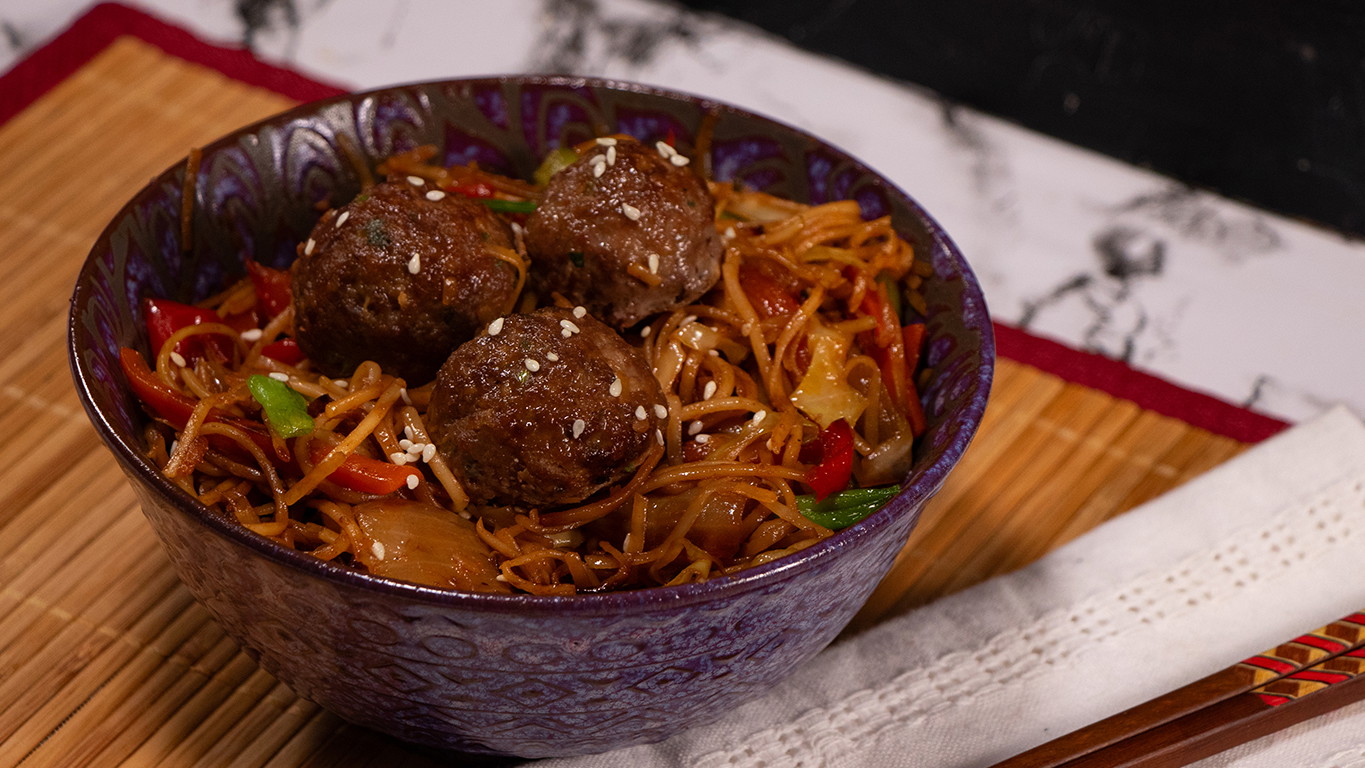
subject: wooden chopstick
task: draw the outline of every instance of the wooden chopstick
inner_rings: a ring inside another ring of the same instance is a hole
[[[1170,692],[996,764],[993,768],[1174,768],[1281,729],[1365,697],[1365,612],[1357,612]]]

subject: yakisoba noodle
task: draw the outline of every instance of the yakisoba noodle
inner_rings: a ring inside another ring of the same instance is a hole
[[[798,551],[833,534],[799,509],[798,499],[819,490],[816,466],[830,463],[828,437],[842,422],[852,440],[850,485],[866,488],[898,483],[909,467],[914,436],[922,427],[916,391],[918,343],[913,327],[924,311],[917,289],[928,272],[884,217],[867,221],[853,200],[810,206],[725,184],[711,183],[716,225],[725,244],[720,281],[702,300],[654,317],[624,334],[648,361],[667,399],[661,438],[623,480],[580,503],[555,509],[474,505],[444,458],[435,450],[424,420],[433,385],[411,387],[367,361],[346,379],[333,379],[271,347],[288,341],[295,315],[288,305],[260,328],[205,321],[178,328],[155,350],[152,371],[130,350],[124,351],[124,367],[155,420],[147,429],[149,453],[169,478],[199,502],[281,545],[382,575],[462,589],[558,594],[678,584],[734,572]],[[250,374],[266,374],[304,397],[313,420],[313,432],[286,439],[263,427],[261,409],[245,384]],[[443,184],[473,176],[490,181],[499,199],[535,201],[537,186],[472,169],[430,167],[422,153],[392,160],[387,172],[415,173]],[[201,304],[221,318],[242,318],[261,302],[262,283],[245,279]],[[522,255],[508,251],[517,268],[517,312],[534,310],[538,299],[521,289],[527,277]],[[377,481],[346,479],[380,465],[394,491],[376,494]],[[188,360],[175,350],[195,341],[218,351]]]

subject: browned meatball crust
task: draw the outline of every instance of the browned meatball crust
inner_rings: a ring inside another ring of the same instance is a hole
[[[722,245],[714,224],[714,200],[701,180],[668,150],[626,139],[604,139],[550,179],[543,198],[526,223],[527,250],[534,264],[532,283],[542,297],[556,292],[592,311],[595,316],[618,328],[628,328],[648,316],[694,301],[712,287],[719,277]]]
[[[348,376],[360,362],[372,360],[416,386],[431,380],[449,353],[515,302],[517,269],[496,254],[515,255],[510,227],[487,207],[458,195],[444,193],[414,177],[380,182],[347,205],[327,212],[315,227],[292,269],[292,288],[295,310],[295,333],[301,348],[322,371],[331,376]]]
[[[579,502],[605,486],[624,479],[662,437],[661,427],[666,418],[664,395],[645,358],[614,331],[580,309],[546,308],[527,314],[514,314],[494,321],[482,334],[458,348],[440,369],[425,420],[434,443],[473,500],[478,502],[542,507]]]

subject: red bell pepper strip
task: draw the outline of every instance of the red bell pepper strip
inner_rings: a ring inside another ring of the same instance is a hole
[[[869,285],[860,308],[862,312],[874,318],[876,325],[874,330],[859,334],[864,349],[877,361],[887,391],[899,410],[906,411],[910,408],[910,371],[908,367],[903,333],[883,284]]]
[[[134,394],[156,414],[178,429],[184,429],[196,404],[192,399],[168,386],[148,367],[141,354],[130,348],[121,348],[120,353],[120,364]],[[420,474],[415,469],[396,465],[352,453],[327,479],[343,487],[362,493],[378,495],[390,494],[406,486],[408,476]],[[241,429],[268,454],[274,453],[270,436],[254,425],[232,420],[233,424]],[[311,444],[310,455],[314,463],[321,461],[332,448],[314,439]],[[221,418],[211,412],[205,419],[216,422]]]
[[[854,443],[852,429],[845,420],[839,419],[831,424],[820,433],[818,440],[820,456],[817,463],[806,471],[806,481],[811,487],[817,501],[847,488],[852,474],[854,449]]]
[[[292,301],[291,288],[291,276],[289,271],[271,268],[248,259],[246,266],[256,297],[257,310],[265,319],[273,318],[289,306]]]
[[[188,326],[209,323],[222,323],[222,319],[216,311],[164,299],[145,298],[142,302],[143,314],[153,351],[158,351],[175,332]],[[207,348],[223,359],[230,358],[230,349],[226,340],[219,335],[189,338],[177,343],[174,351],[188,360],[202,355]]]
[[[176,429],[181,429],[187,424],[195,405],[193,400],[170,387],[152,372],[139,352],[130,348],[120,348],[120,364],[134,395],[157,415],[171,423]]]
[[[801,305],[800,301],[783,287],[774,279],[757,268],[746,265],[740,268],[739,275],[740,285],[755,311],[762,319],[790,315],[798,311]]]
[[[351,490],[371,495],[387,495],[406,487],[410,476],[422,477],[416,469],[374,459],[353,453],[335,470],[328,476],[328,480]],[[310,457],[314,464],[323,461],[333,447],[317,440],[310,442]]]
[[[912,372],[918,369],[924,339],[926,335],[926,327],[924,323],[911,323],[901,328],[903,339],[907,369]]]
[[[120,348],[120,364],[134,394],[155,414],[165,420],[178,430],[184,430],[196,405],[194,400],[167,385],[147,365],[140,353],[130,348]],[[238,419],[232,419],[228,422],[239,428],[266,453],[274,453],[270,436],[256,426]],[[230,451],[238,448],[231,440],[214,441],[215,446]],[[206,422],[225,421],[216,414],[211,412],[205,418]]]
[[[906,364],[906,369],[911,376],[907,380],[907,394],[905,402],[907,409],[906,415],[912,429],[912,433],[917,437],[923,434],[927,427],[926,419],[914,379],[914,373],[918,368],[926,330],[925,323],[913,323],[902,327]]]
[[[287,365],[294,365],[300,362],[304,356],[302,351],[295,339],[286,337],[279,339],[264,346],[261,350],[262,355]]]
[[[860,309],[862,313],[873,317],[876,323],[873,333],[877,347],[888,347],[897,341],[899,336],[900,322],[889,294],[887,285],[881,281],[868,284]]]
[[[261,323],[260,316],[254,307],[245,311],[225,316],[222,318],[222,322],[240,334],[260,327]]]
[[[465,182],[446,186],[447,191],[467,197],[476,199],[491,198],[494,196],[495,192],[494,188],[486,182]]]
[[[800,310],[801,302],[795,295],[771,276],[758,267],[746,265],[740,268],[739,275],[740,286],[760,318],[765,320],[774,317],[788,317]],[[803,335],[798,341],[795,353],[795,360],[799,371],[806,371],[810,363],[810,350],[806,339]]]

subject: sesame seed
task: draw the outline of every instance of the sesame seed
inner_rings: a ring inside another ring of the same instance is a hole
[[[642,404],[635,409],[634,413],[635,417],[639,420],[643,420],[647,418],[647,412]]]
[[[606,153],[606,163],[610,166],[614,165],[616,158],[616,150],[615,146],[608,146]]]
[[[656,142],[655,146],[657,150],[662,157],[667,158],[677,154],[675,149],[665,141],[661,140]]]
[[[703,390],[703,399],[710,399],[716,392],[718,387],[716,381],[708,381]]]
[[[447,195],[443,190],[432,190],[425,193],[425,198],[430,201],[438,201],[442,199]]]
[[[289,382],[289,374],[282,372],[275,371],[277,372],[271,372],[268,374],[270,378],[283,382]]]
[[[632,221],[638,221],[641,216],[641,211],[637,208],[627,203],[621,203],[619,211]]]
[[[556,362],[560,359],[557,353],[552,352],[548,352],[546,355],[546,359],[551,362]]]
[[[400,396],[404,403],[408,405],[412,405],[413,403],[409,394],[406,387],[402,387],[399,391]]]
[[[333,381],[333,384],[338,387],[344,389],[349,389],[349,381],[344,379],[338,379]],[[402,392],[406,392],[405,388],[404,390],[399,390]]]
[[[599,137],[595,140],[598,145],[611,147],[617,145],[617,139],[610,137]]]
[[[403,438],[398,441],[398,446],[406,452],[411,452],[414,445],[414,443],[411,439]]]
[[[695,435],[701,432],[703,428],[703,423],[700,421],[694,421],[689,424],[688,431],[689,435]]]
[[[719,357],[720,353],[717,349],[708,349],[708,355],[712,357]]]
[[[648,257],[648,265],[649,271],[653,274],[657,274],[660,262],[660,258],[657,253],[651,252]]]
[[[306,243],[303,252],[305,256],[311,255],[316,245],[314,239],[309,238]]]
[[[185,367],[187,363],[186,359],[178,352],[172,351],[169,355],[169,360],[175,365],[181,367]]]
[[[502,582],[507,582],[507,579],[505,575],[500,573],[495,576],[495,580]]]
[[[675,154],[669,158],[670,162],[675,166],[681,167],[686,165],[690,162],[689,158],[679,154]]]
[[[573,422],[572,429],[573,438],[578,439],[586,428],[586,422],[582,419],[577,419]]]
[[[765,419],[767,415],[767,410],[760,410],[754,414],[752,419],[752,423],[757,424],[761,423]]]
[[[658,444],[662,446],[665,444],[665,440],[664,435],[662,431],[657,428],[655,434]]]
[[[532,358],[524,358],[524,365],[526,369],[534,373],[540,370],[540,363]]]
[[[421,269],[421,265],[420,254],[414,253],[407,264],[407,271],[411,274],[417,274]]]
[[[653,409],[657,418],[662,419],[667,418],[668,414],[667,408],[661,404],[655,404]]]
[[[561,330],[561,337],[568,338],[573,335],[572,331],[571,331],[566,328]]]
[[[708,443],[710,440],[710,436],[706,434],[699,434],[695,436],[695,442],[702,444]]]
[[[376,558],[382,560],[385,556],[385,548],[382,542],[374,541],[371,545],[371,550]]]
[[[423,186],[426,180],[421,177],[413,175],[410,175],[405,178],[411,185],[416,186]]]
[[[648,338],[652,332],[652,326],[646,326],[641,329],[639,333],[642,338]]]
[[[241,332],[240,337],[245,341],[250,342],[254,342],[262,338],[263,334],[262,329],[256,328],[251,328]]]
[[[569,320],[565,319],[560,319],[560,326],[571,334],[580,332],[582,330],[576,324]]]
[[[404,435],[409,439],[415,438],[416,434],[411,426],[404,426]]]
[[[407,477],[406,484],[409,489],[414,489],[418,486],[420,481],[418,475],[412,474]]]
[[[402,451],[389,454],[389,458],[391,462],[397,465],[403,465],[407,463],[408,459],[406,452],[400,452]]]
[[[609,388],[609,394],[613,397],[619,397],[622,393],[623,387],[622,382],[619,377],[615,377]]]
[[[421,455],[422,461],[429,463],[435,457],[436,451],[436,446],[432,443],[428,443],[423,449]]]
[[[345,221],[349,218],[349,211],[343,211],[338,217],[335,222],[334,227],[338,228],[343,225]]]
[[[696,321],[699,317],[696,315],[686,315],[680,324],[681,325],[686,325]]]
[[[603,163],[595,164],[593,166],[593,174],[595,178],[600,177],[604,174],[606,166],[604,161]]]
[[[495,336],[499,334],[503,328],[504,320],[503,316],[493,320],[487,327],[487,331],[490,336]]]
[[[580,305],[573,308],[572,313],[575,318],[581,319],[586,316],[587,312],[586,308]]]

